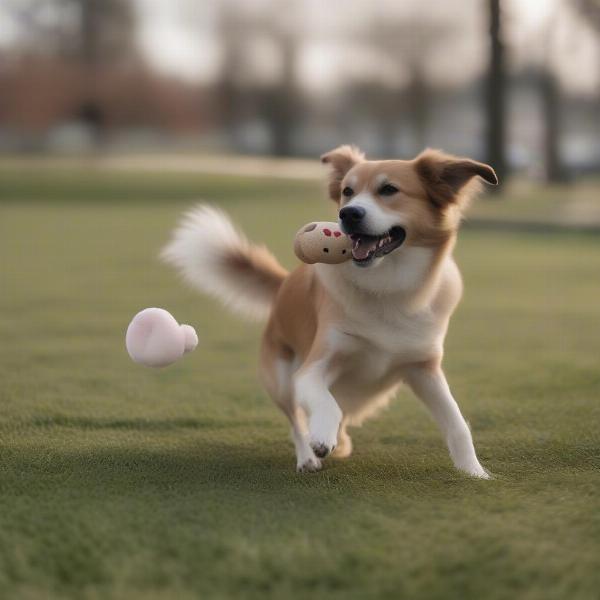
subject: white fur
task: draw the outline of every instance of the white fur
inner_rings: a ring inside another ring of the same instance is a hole
[[[320,447],[327,447],[330,451],[336,446],[339,427],[342,419],[342,412],[329,389],[334,376],[329,363],[329,355],[311,364],[308,368],[300,369],[294,377],[294,396],[297,400],[298,405],[309,414],[309,442],[314,451]]]
[[[349,202],[344,206],[358,206],[363,208],[367,211],[364,220],[365,233],[367,232],[373,235],[381,235],[385,233],[395,226],[403,225],[402,220],[397,211],[387,210],[381,207],[374,198],[371,193],[364,191],[358,194]]]
[[[297,463],[296,469],[300,472],[307,472],[318,471],[322,465],[320,459],[316,457],[313,450],[310,445],[307,433],[302,429],[296,426],[292,427],[292,439],[294,443]]]
[[[405,378],[415,393],[427,406],[446,439],[450,453],[456,468],[476,477],[488,479],[489,475],[478,461],[473,444],[471,433],[450,390],[445,377],[441,369],[431,370],[417,367],[413,367],[405,370]]]
[[[321,456],[341,445],[341,455],[349,455],[352,445],[346,431],[346,424],[357,424],[386,403],[404,380],[427,407],[443,432],[456,467],[471,475],[484,478],[489,476],[478,462],[469,429],[438,365],[449,318],[461,295],[460,274],[449,252],[433,269],[434,253],[431,249],[406,245],[379,259],[369,268],[363,269],[350,262],[339,265],[315,264],[314,272],[338,309],[327,321],[325,314],[320,317],[320,326],[326,328],[314,345],[318,355],[300,366],[293,360],[278,360],[262,375],[267,388],[290,419],[299,471],[319,470],[321,463],[315,452]],[[198,288],[222,299],[245,313],[257,314],[268,311],[272,298],[257,282],[224,277],[218,264],[229,249],[246,252],[255,250],[220,211],[204,207],[188,214],[163,253],[165,259],[180,268],[185,278]],[[402,215],[380,207],[369,194],[361,193],[352,201],[368,210],[368,224],[376,234],[402,223]],[[442,305],[435,305],[435,299],[442,297]]]
[[[174,231],[171,240],[161,253],[161,258],[178,269],[186,282],[199,290],[220,300],[231,309],[253,319],[263,319],[268,315],[272,301],[271,294],[251,278],[241,277],[231,278],[223,268],[224,259],[229,252],[248,254],[252,246],[245,236],[235,228],[225,213],[211,206],[201,205],[184,215],[179,225]]]
[[[409,294],[415,291],[421,284],[430,266],[433,254],[431,248],[405,246],[397,249],[392,253],[384,257],[376,258],[368,268],[359,267],[351,260],[341,264],[337,269],[328,269],[333,265],[316,264],[316,270],[323,275],[327,272],[327,276],[320,278],[326,286],[331,276],[334,281],[343,281],[351,283],[353,288],[360,289],[375,295],[383,293],[402,293]]]
[[[295,448],[297,463],[297,470],[300,472],[307,472],[316,471],[321,468],[321,461],[316,456],[311,447],[307,429],[305,415],[304,411],[301,407],[297,407],[293,414],[288,415],[292,424],[291,434]],[[287,407],[293,404],[293,381],[292,377],[294,372],[298,367],[298,362],[280,359],[275,362],[275,370],[277,389],[277,397],[283,400]]]
[[[295,388],[297,402],[304,402],[320,415],[321,423],[309,426],[311,440],[319,436],[331,443],[333,432],[323,435],[324,428],[333,428],[334,423],[329,417],[335,413],[331,400],[339,407],[346,421],[357,423],[387,402],[398,388],[398,372],[428,408],[445,436],[455,467],[471,475],[482,478],[490,477],[477,459],[469,429],[440,369],[425,366],[432,357],[441,357],[449,316],[460,296],[460,282],[456,265],[449,256],[444,259],[423,303],[416,307],[410,300],[410,293],[418,290],[433,257],[429,249],[407,247],[385,258],[380,269],[361,269],[350,264],[335,268],[330,265],[316,265],[316,272],[323,286],[344,308],[344,312],[328,336],[328,351],[324,358],[307,370],[301,385]],[[430,301],[448,278],[455,282],[454,300],[450,295],[446,316],[431,311]],[[332,364],[344,364],[343,370],[333,371]],[[331,389],[323,389],[329,380]]]

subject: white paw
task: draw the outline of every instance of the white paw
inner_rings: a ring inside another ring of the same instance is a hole
[[[315,456],[297,462],[297,472],[301,473],[314,472],[318,471],[322,468],[322,464],[320,460]]]
[[[470,474],[474,477],[487,480],[493,479],[493,477],[489,472],[482,468],[481,470]]]
[[[335,448],[337,443],[338,431],[341,420],[341,411],[327,411],[313,412],[310,417],[309,422],[309,432],[310,446],[317,457],[324,458],[330,454]]]
[[[484,479],[488,480],[492,478],[490,474],[478,463],[476,465],[462,466],[457,465],[458,469],[468,475],[477,478]]]

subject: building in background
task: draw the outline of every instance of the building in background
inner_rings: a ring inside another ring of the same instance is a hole
[[[202,149],[207,151],[316,156],[336,144],[352,142],[364,147],[371,155],[409,157],[428,145],[489,160],[501,171],[512,169],[557,182],[600,169],[600,8],[596,0],[490,0],[448,1],[432,10],[433,0],[403,2],[350,0],[323,3],[312,0],[216,0],[200,3],[184,0],[161,3],[126,0],[5,0],[0,9],[4,26],[0,33],[0,152],[56,152]]]

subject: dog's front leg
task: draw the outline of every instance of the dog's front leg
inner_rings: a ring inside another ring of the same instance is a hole
[[[473,476],[488,479],[489,475],[478,461],[474,447],[470,430],[462,415],[458,405],[452,395],[441,366],[413,366],[405,372],[405,379],[415,393],[429,409],[432,415],[445,436],[452,459],[456,468]]]
[[[317,457],[323,458],[329,455],[335,448],[337,442],[338,432],[342,417],[342,412],[333,396],[329,390],[333,377],[330,358],[321,358],[317,360],[307,361],[294,376],[294,391],[297,404],[303,408],[309,416],[308,428],[310,445]]]

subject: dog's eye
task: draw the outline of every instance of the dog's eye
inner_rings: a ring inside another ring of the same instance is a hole
[[[347,186],[347,187],[344,188],[342,192],[343,196],[347,197],[351,197],[354,193],[353,189]]]
[[[399,191],[398,188],[391,184],[385,184],[379,189],[378,194],[384,196],[390,196],[395,194]]]

